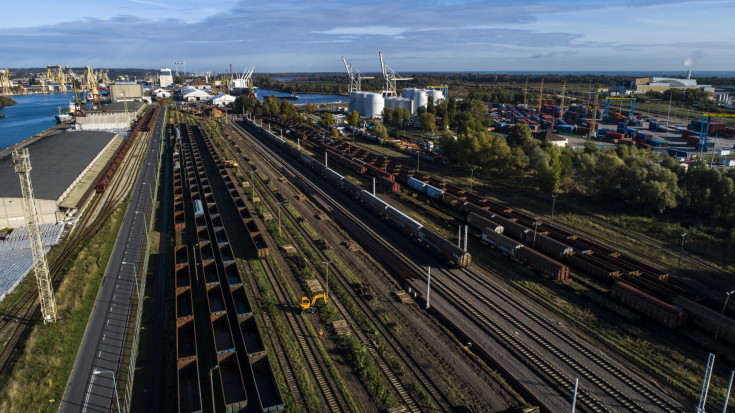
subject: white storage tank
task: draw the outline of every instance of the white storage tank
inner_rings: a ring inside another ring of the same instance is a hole
[[[419,107],[426,107],[428,102],[428,97],[427,90],[423,89],[419,89],[414,92],[413,101],[414,102],[413,109],[414,109],[412,113],[416,113]]]
[[[358,92],[352,91],[354,92],[350,92],[348,107],[349,112],[351,112],[355,110],[357,110],[357,96],[359,92]]]
[[[404,88],[401,95],[403,98],[412,99],[414,98],[415,93],[417,89],[415,88]]]
[[[394,109],[398,107],[398,97],[386,97],[384,101],[385,107],[392,109]]]
[[[365,98],[366,92],[356,92],[356,104],[355,108],[361,116],[364,116],[365,106]]]
[[[442,91],[435,89],[429,89],[428,91],[428,95],[433,97],[434,102],[435,106],[439,101],[444,99],[444,95]]]
[[[413,113],[413,100],[406,98],[401,97],[403,98],[396,98],[396,109],[398,108],[402,108],[406,110],[410,113]]]
[[[364,114],[363,116],[371,118],[378,116],[382,116],[383,111],[385,103],[382,94],[376,93],[365,93]]]

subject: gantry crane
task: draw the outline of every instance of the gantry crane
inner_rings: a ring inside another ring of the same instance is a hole
[[[593,115],[589,130],[589,137],[596,137],[596,126],[598,107],[598,101],[600,85],[596,83],[595,88],[595,94],[593,108]]]
[[[700,130],[700,140],[696,147],[700,153],[700,160],[702,156],[702,152],[708,149],[708,135],[712,117],[713,118],[735,118],[735,114],[717,113],[703,113],[702,118]],[[711,167],[714,160],[714,156],[715,152],[713,147],[712,159],[710,165]]]
[[[397,92],[396,81],[405,81],[412,80],[412,78],[405,78],[400,76],[391,68],[385,64],[383,58],[382,53],[383,52],[379,51],[379,55],[383,77],[385,80],[385,87],[382,93],[384,97],[385,96],[397,96]]]
[[[603,120],[607,120],[609,115],[609,111],[610,101],[614,100],[621,101],[629,101],[630,103],[628,117],[634,116],[634,113],[636,97],[632,96],[627,97],[605,97],[605,105],[603,115]]]
[[[42,238],[38,213],[36,208],[30,176],[31,166],[28,148],[16,149],[11,153],[15,172],[19,175],[22,194],[24,215],[28,229],[29,241],[30,241],[36,279],[39,292],[40,306],[44,324],[56,322],[57,316],[53,288],[45,255]]]
[[[97,88],[97,79],[94,73],[93,69],[86,65],[83,81],[86,85],[87,88],[92,95],[93,104],[98,105],[101,103],[100,100],[99,92]]]
[[[343,55],[342,58],[343,62],[347,71],[348,76],[350,80],[350,83],[348,92],[357,92],[361,91],[361,81],[364,79],[372,79],[375,77],[369,76],[365,76],[356,68],[352,64],[348,64]]]
[[[62,69],[61,65],[52,66],[54,65],[47,65],[47,77],[53,81],[59,84],[63,90],[67,80],[63,70]]]
[[[539,99],[538,112],[539,114],[541,111],[543,99],[543,98],[544,78],[542,78],[541,82]]]

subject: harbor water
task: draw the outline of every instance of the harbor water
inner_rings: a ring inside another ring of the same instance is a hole
[[[297,93],[298,99],[289,101],[295,104],[304,104],[309,103],[316,104],[339,103],[345,103],[349,101],[349,96],[337,95],[307,94]],[[262,89],[258,89],[257,92],[258,96],[258,100],[262,102],[264,98],[268,96],[285,97],[291,96],[290,93]]]
[[[0,120],[0,150],[4,149],[33,136],[56,125],[55,115],[59,113],[58,107],[64,110],[69,106],[69,102],[73,99],[73,93],[59,93],[55,94],[16,95],[11,97],[17,104],[0,109],[0,113],[4,114],[5,118]]]

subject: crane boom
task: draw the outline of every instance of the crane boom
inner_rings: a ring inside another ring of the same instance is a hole
[[[403,81],[412,80],[412,78],[404,78],[399,75],[391,68],[385,64],[383,59],[382,52],[379,50],[379,54],[383,76],[385,80],[385,88],[383,92],[383,96],[397,96],[397,92],[396,81]]]

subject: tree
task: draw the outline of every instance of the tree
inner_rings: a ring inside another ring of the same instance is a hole
[[[305,105],[304,109],[305,109],[307,113],[311,114],[315,112],[316,108],[315,105],[309,102]]]
[[[320,124],[322,127],[327,129],[331,127],[336,125],[336,123],[332,114],[328,112],[323,112],[321,115],[320,120]]]
[[[436,115],[436,109],[435,105],[434,98],[433,96],[428,96],[427,100],[427,104],[426,108],[427,112],[432,114]]]
[[[348,124],[354,127],[357,127],[359,122],[359,113],[355,110],[353,110],[348,116]]]
[[[394,116],[394,121],[398,127],[406,124],[410,121],[411,117],[411,113],[407,110],[403,108],[396,108]]]
[[[434,115],[427,112],[420,115],[421,128],[422,132],[429,133],[433,133],[436,129],[436,119]]]
[[[539,180],[539,184],[540,190],[546,193],[553,193],[558,191],[559,187],[559,178],[553,167],[544,161],[539,166],[537,171]]]
[[[383,141],[388,138],[388,133],[386,127],[382,124],[384,123],[377,123],[373,125],[373,134]]]
[[[274,96],[268,96],[264,101],[262,105],[263,109],[263,116],[276,116],[280,114],[280,103],[279,99]]]
[[[256,98],[252,97],[244,96],[238,96],[233,103],[233,108],[234,112],[239,113],[243,113],[243,109],[245,113],[253,113],[255,108],[259,105],[259,103]]]
[[[334,138],[338,138],[339,136],[339,130],[337,128],[333,128],[331,132],[332,137]]]
[[[389,125],[395,124],[394,123],[395,112],[392,108],[386,107],[384,107],[383,112],[383,120],[384,124]]]
[[[526,124],[516,123],[510,130],[507,136],[507,140],[508,144],[512,147],[526,147],[530,145],[534,140],[530,129]]]

